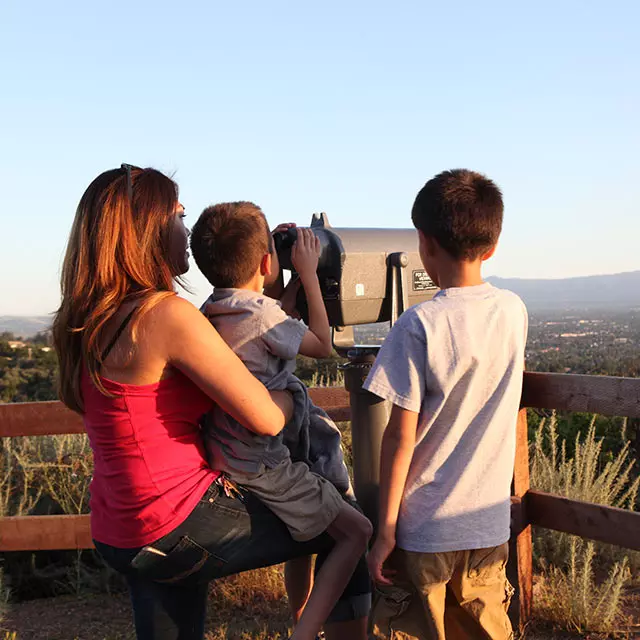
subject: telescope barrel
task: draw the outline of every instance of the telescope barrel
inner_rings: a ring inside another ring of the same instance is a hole
[[[392,311],[392,296],[395,300],[399,295],[408,307],[433,297],[437,289],[426,273],[419,256],[417,231],[410,229],[335,228],[328,225],[326,215],[314,216],[311,228],[320,240],[321,250],[318,267],[318,276],[330,324],[335,327],[389,321],[396,315]],[[274,235],[274,242],[281,268],[294,270],[291,261],[291,249],[297,237],[297,230],[293,228]],[[297,307],[306,320],[306,305],[302,294]]]

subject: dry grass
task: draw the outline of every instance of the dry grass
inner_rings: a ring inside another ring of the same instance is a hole
[[[623,614],[623,591],[630,574],[626,560],[613,565],[606,580],[600,584],[596,584],[593,573],[593,563],[595,552],[594,543],[586,542],[573,537],[570,547],[570,556],[567,570],[552,566],[545,571],[538,596],[535,600],[536,615],[560,624],[564,628],[580,632],[596,632],[610,634],[623,631],[628,623]]]
[[[550,620],[564,629],[580,632],[595,632],[607,634],[627,633],[628,623],[623,613],[625,589],[632,576],[629,565],[634,569],[639,566],[640,554],[614,547],[585,541],[570,535],[549,530],[535,530],[534,546],[536,558],[543,572],[542,580],[534,598],[534,610],[536,617]],[[586,435],[577,434],[574,457],[569,458],[566,453],[566,442],[558,442],[555,414],[550,419],[540,424],[532,447],[531,484],[536,489],[585,501],[633,510],[636,504],[640,479],[632,476],[633,462],[629,460],[629,443],[626,443],[618,455],[603,465],[601,461],[601,443],[595,436],[595,416]]]
[[[532,482],[535,482],[536,489],[598,504],[633,510],[635,507],[640,486],[640,477],[633,478],[632,473],[635,463],[630,457],[630,443],[626,438],[626,419],[622,423],[621,436],[624,444],[618,455],[602,465],[602,441],[596,438],[595,422],[597,416],[593,416],[587,434],[578,433],[576,437],[574,457],[567,457],[565,440],[558,442],[556,413],[548,419],[542,420],[535,435],[531,467]]]
[[[23,438],[2,438],[0,449],[0,517],[12,515],[27,515],[37,503],[43,492],[42,484],[32,462],[38,458],[37,450],[41,445],[43,438],[27,437]],[[24,467],[20,461],[30,460]]]
[[[4,581],[4,573],[2,568],[0,568],[0,625],[2,624],[9,607],[8,606],[9,601],[10,597],[10,590],[5,586]]]
[[[43,495],[47,495],[51,502],[63,513],[76,514],[88,512],[88,490],[93,470],[93,459],[87,435],[80,434],[37,437],[3,438],[1,444],[0,469],[0,517],[8,515],[26,515],[32,512]]]
[[[333,374],[327,371],[324,375],[319,372],[314,372],[308,386],[311,388],[318,387],[344,387],[345,381],[344,370],[339,369]]]
[[[29,601],[11,607],[4,621],[0,623],[0,639],[21,640],[131,640],[135,637],[131,616],[131,607],[127,593],[111,596],[101,595],[71,596]],[[288,637],[290,630],[290,618],[285,594],[281,567],[273,567],[241,574],[215,582],[211,585],[208,614],[206,640],[241,639],[261,640],[272,639],[277,640]]]
[[[631,510],[635,510],[640,483],[640,476],[633,477],[635,461],[630,459],[628,440],[616,457],[603,464],[601,454],[602,442],[595,437],[595,415],[585,436],[579,432],[576,437],[574,457],[567,457],[565,441],[559,442],[556,427],[556,417],[554,413],[550,418],[540,423],[531,447],[531,486],[538,490],[592,503]],[[536,559],[543,559],[549,565],[566,566],[571,556],[572,535],[543,529],[536,531],[534,546]],[[600,573],[604,569],[606,573],[613,563],[629,562],[633,575],[640,577],[640,553],[601,543],[596,543],[595,562]],[[621,437],[625,440],[626,421],[623,421]]]
[[[554,627],[534,625],[525,636],[530,639],[592,637],[592,632],[610,633],[624,630],[623,587],[629,575],[627,563],[635,570],[640,554],[628,556],[623,550],[576,541],[562,533],[536,531],[536,553],[543,569],[534,600],[537,616],[550,620]],[[3,439],[0,461],[0,515],[30,513],[43,495],[68,514],[87,511],[87,489],[92,469],[90,450],[85,436],[59,436],[42,438]],[[26,602],[12,607],[1,619],[9,595],[0,578],[0,640],[76,639],[119,640],[133,638],[130,603],[126,594],[106,595],[87,592],[91,580],[82,574],[86,567],[78,559],[71,571],[69,584],[76,595]],[[541,490],[625,508],[633,508],[637,501],[638,479],[632,480],[632,469],[626,446],[614,460],[601,464],[600,447],[593,428],[576,442],[576,455],[567,459],[565,443],[558,443],[554,418],[541,425],[532,448],[532,485]],[[290,631],[290,620],[280,566],[235,576],[212,584],[207,625],[207,640],[230,638],[259,640],[286,638]],[[342,432],[347,463],[351,464],[351,436],[348,422],[339,425]]]
[[[278,566],[249,572],[214,582],[211,587],[207,640],[221,640],[225,638],[245,638],[254,640],[288,638],[291,622],[285,590],[282,566]]]

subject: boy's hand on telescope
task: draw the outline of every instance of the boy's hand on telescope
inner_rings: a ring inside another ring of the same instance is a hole
[[[298,274],[306,297],[308,313],[308,330],[303,337],[298,352],[303,355],[316,358],[326,358],[330,356],[332,351],[331,332],[317,271],[321,248],[320,241],[312,230],[307,228],[298,228],[296,241],[291,250],[291,258],[292,266]]]
[[[294,268],[299,275],[304,285],[304,280],[316,274],[320,254],[321,250],[319,238],[315,235],[311,229],[305,228],[298,228],[296,241],[291,250],[291,259]]]
[[[396,572],[388,568],[383,569],[383,565],[387,560],[395,547],[395,539],[390,539],[378,535],[373,546],[367,556],[367,562],[370,575],[372,580],[376,583],[387,585],[393,585],[391,578]]]

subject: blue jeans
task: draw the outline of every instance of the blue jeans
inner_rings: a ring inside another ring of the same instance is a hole
[[[121,549],[95,541],[96,547],[107,563],[126,577],[131,594],[137,638],[141,640],[201,640],[204,636],[204,629],[208,581],[247,570],[278,564],[300,556],[318,554],[316,572],[332,546],[334,541],[326,534],[305,543],[293,541],[284,524],[255,497],[243,491],[240,497],[228,497],[219,482],[214,482],[185,521],[170,533],[149,545],[165,555],[155,553],[147,548]],[[352,578],[327,622],[334,622],[357,619],[368,615],[371,601],[371,586],[365,561],[362,557]]]

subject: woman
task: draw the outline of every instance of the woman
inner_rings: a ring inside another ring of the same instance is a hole
[[[60,395],[65,405],[82,414],[94,454],[94,475],[91,487],[91,525],[96,547],[110,565],[125,575],[129,585],[138,639],[189,639],[203,638],[208,580],[245,570],[273,564],[311,553],[325,553],[332,543],[326,535],[307,543],[294,543],[285,526],[255,498],[230,486],[220,474],[207,466],[198,426],[199,418],[216,403],[252,432],[268,435],[278,434],[292,413],[292,400],[286,392],[268,392],[245,367],[196,308],[175,295],[173,281],[188,270],[187,233],[175,183],[158,171],[126,165],[99,175],[87,189],[78,206],[62,271],[62,302],[55,319],[53,333],[60,364]],[[364,639],[371,592],[365,566],[362,562],[326,624],[327,637]]]

